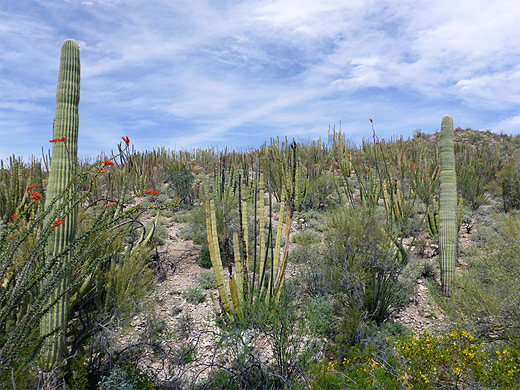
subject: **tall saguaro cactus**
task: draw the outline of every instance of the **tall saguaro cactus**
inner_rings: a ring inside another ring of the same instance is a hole
[[[457,193],[453,135],[453,120],[451,116],[444,116],[441,125],[440,158],[440,195],[439,218],[439,240],[440,262],[441,278],[442,290],[445,295],[450,295],[453,281],[457,252],[458,227],[457,218]]]
[[[77,170],[77,154],[79,119],[78,110],[80,87],[80,57],[78,44],[73,40],[66,40],[62,45],[56,99],[56,111],[53,132],[54,143],[46,196],[45,209],[54,208],[48,215],[54,215],[64,204],[63,202],[75,192],[75,188],[69,188],[70,193],[53,204],[53,200],[64,192]],[[60,257],[56,266],[51,268],[56,272],[65,270],[64,276],[55,290],[51,300],[58,298],[56,303],[42,319],[40,325],[40,333],[42,337],[53,334],[46,338],[43,347],[42,352],[46,359],[47,369],[51,369],[63,355],[67,320],[68,298],[65,292],[70,282],[70,274],[67,270],[70,253]],[[56,221],[53,225],[53,231],[47,244],[47,258],[51,259],[58,255],[74,238],[76,227],[76,211],[70,207],[71,202],[62,210],[63,216],[59,215],[60,222]],[[54,221],[47,221],[48,225]]]

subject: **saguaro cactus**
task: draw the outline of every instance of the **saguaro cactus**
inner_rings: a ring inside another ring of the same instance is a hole
[[[451,116],[444,116],[441,125],[440,162],[440,195],[439,218],[439,240],[440,262],[441,278],[442,290],[445,295],[450,295],[453,281],[457,252],[458,227],[457,224],[457,193],[454,152],[453,129],[453,120]]]
[[[56,99],[56,111],[53,129],[53,155],[51,163],[46,196],[45,209],[52,207],[53,211],[47,215],[53,216],[63,205],[64,199],[69,198],[75,192],[75,188],[69,188],[70,193],[50,206],[53,200],[63,194],[77,170],[77,153],[79,120],[78,109],[80,86],[80,64],[79,45],[73,40],[66,40],[62,45]],[[70,273],[65,271],[65,275],[54,292],[53,300],[59,297],[56,303],[42,319],[40,325],[40,333],[42,337],[53,334],[44,341],[42,352],[46,359],[47,369],[51,369],[59,360],[63,354],[65,342],[65,330],[67,321],[68,299],[65,292],[70,281]],[[63,216],[59,215],[60,223],[55,222],[52,233],[47,244],[47,256],[49,260],[59,254],[74,238],[76,227],[76,211],[67,206],[63,210]],[[67,269],[70,254],[59,257],[57,266],[53,267],[54,272]],[[48,219],[47,224],[54,223]]]

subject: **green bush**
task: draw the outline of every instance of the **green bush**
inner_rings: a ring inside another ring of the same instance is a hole
[[[191,170],[186,166],[182,165],[169,170],[166,174],[169,184],[168,188],[170,193],[173,197],[177,198],[180,204],[188,206],[191,206],[194,198],[191,187],[195,177]]]
[[[209,269],[213,266],[212,265],[209,248],[206,245],[202,250],[198,260],[197,262],[199,266],[203,268]]]
[[[336,326],[336,320],[334,317],[334,302],[332,298],[321,295],[310,299],[305,306],[305,314],[310,332],[320,336],[330,336],[333,332]]]
[[[502,190],[503,206],[505,211],[507,212],[512,209],[520,209],[520,164],[517,159],[512,161],[507,161],[498,174],[498,180],[501,186]]]
[[[485,350],[482,344],[482,340],[465,331],[453,331],[446,335],[432,335],[424,333],[417,337],[405,336],[394,338],[386,337],[384,348],[376,349],[371,345],[364,348],[354,347],[349,349],[341,359],[318,363],[311,371],[314,378],[311,382],[311,388],[316,389],[438,389],[470,389],[491,388],[514,389],[520,385],[520,352],[517,348]]]
[[[446,300],[438,297],[438,302],[452,319],[465,326],[479,329],[480,334],[484,334],[494,339],[498,338],[511,342],[520,338],[520,296],[518,288],[520,284],[519,260],[520,246],[520,214],[512,213],[508,215],[496,216],[496,222],[486,230],[485,240],[480,241],[480,251],[474,252],[475,256],[465,259],[467,266],[455,281],[455,289],[450,300]]]
[[[499,159],[489,151],[482,149],[479,150],[466,147],[458,153],[456,161],[457,185],[458,189],[462,194],[464,198],[468,200],[473,210],[477,210],[481,206],[488,202],[485,192],[489,187],[490,183],[494,180],[499,168]]]
[[[148,389],[152,390],[155,389],[155,385],[150,375],[140,370],[134,366],[129,365],[122,367],[114,367],[106,377],[105,375],[99,383],[99,390],[119,390],[123,389],[128,390],[144,390]]]
[[[174,354],[175,361],[177,365],[185,365],[194,362],[196,358],[197,350],[194,346],[188,343],[184,343],[179,346],[176,350]]]
[[[196,304],[204,302],[205,298],[205,295],[203,291],[199,286],[194,285],[189,287],[183,292],[183,296],[189,303]]]
[[[216,280],[213,272],[206,272],[202,274],[199,281],[200,285],[203,289],[213,289],[217,287]]]
[[[358,206],[357,208],[339,208],[329,213],[327,230],[325,235],[324,256],[330,268],[330,282],[336,292],[340,293],[345,297],[344,301],[352,308],[364,312],[367,319],[375,321],[379,324],[385,321],[390,313],[390,308],[398,298],[398,276],[403,266],[394,255],[395,247],[385,231],[383,225],[374,214],[370,214]]]
[[[482,348],[482,340],[477,338],[468,332],[455,330],[446,335],[434,335],[423,334],[418,337],[410,337],[392,343],[397,356],[404,363],[403,374],[410,385],[418,389],[453,388],[480,388],[484,385],[494,388],[516,388],[520,383],[520,351],[516,349],[500,349],[487,352]]]

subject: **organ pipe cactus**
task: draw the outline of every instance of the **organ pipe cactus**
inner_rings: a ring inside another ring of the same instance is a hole
[[[427,210],[427,225],[430,236],[433,237],[437,235],[439,231],[439,206],[437,200],[433,197],[432,205],[428,205]],[[458,214],[457,233],[460,229],[462,224],[464,208],[464,203],[463,198],[459,195],[458,206]]]
[[[440,260],[441,282],[443,294],[449,296],[452,289],[453,278],[457,253],[457,241],[458,237],[457,220],[457,193],[454,152],[453,129],[453,120],[451,116],[444,116],[441,125],[440,164],[440,195],[439,218],[439,242]]]
[[[62,223],[54,223],[53,232],[49,238],[46,251],[48,257],[59,256],[58,270],[66,271],[62,281],[57,287],[51,300],[58,300],[55,304],[42,319],[40,325],[40,336],[46,338],[43,345],[42,354],[46,363],[44,370],[51,370],[61,358],[64,352],[68,305],[68,298],[65,293],[70,281],[70,270],[67,270],[70,254],[59,255],[74,238],[76,227],[76,212],[71,203],[65,204],[61,196],[66,188],[74,194],[76,189],[69,185],[77,170],[78,122],[78,108],[80,93],[80,57],[78,44],[73,40],[67,40],[62,44],[56,98],[56,112],[53,129],[53,152],[48,181],[45,207],[46,211],[50,207],[54,210],[48,214],[53,215],[62,208],[63,217],[59,219]],[[56,197],[58,201],[53,202]]]

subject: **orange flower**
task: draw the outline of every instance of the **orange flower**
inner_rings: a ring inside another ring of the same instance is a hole
[[[359,201],[359,199],[355,198],[352,199],[355,201]]]
[[[38,192],[32,192],[30,193],[31,195],[31,199],[33,199],[37,201],[40,200],[41,196],[42,195]]]
[[[112,202],[107,204],[107,207],[110,207],[114,206],[117,202],[117,200],[116,200]]]
[[[159,191],[152,190],[148,189],[147,191],[146,189],[146,194],[155,195],[159,194]]]
[[[26,187],[26,192],[31,193],[31,191],[29,191],[37,185],[35,184],[33,184]]]
[[[19,217],[15,214],[11,216],[12,219],[16,219]]]
[[[64,218],[55,220],[53,223],[53,227],[56,227],[60,225],[64,222],[65,218],[64,216]]]
[[[336,171],[339,173],[341,173],[341,170],[337,168],[336,167]]]
[[[368,120],[372,123],[373,123],[373,120],[371,119]]]
[[[113,163],[115,162],[110,161],[109,159],[105,159],[104,164],[110,166],[116,165]]]
[[[101,168],[97,168],[97,171],[101,173],[105,173],[107,171],[105,169]]]
[[[128,136],[123,136],[121,137],[126,144],[128,146],[130,142],[130,140]]]

